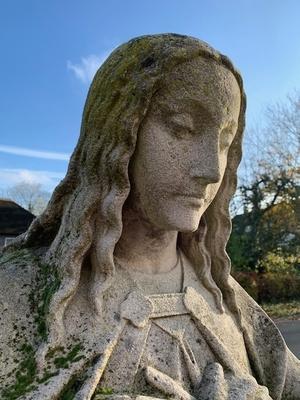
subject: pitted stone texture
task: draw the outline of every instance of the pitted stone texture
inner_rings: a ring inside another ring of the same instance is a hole
[[[122,303],[121,308],[121,317],[127,319],[137,327],[144,327],[148,321],[150,316],[153,311],[153,307],[152,302],[141,293],[137,292],[133,292],[129,294],[127,299]]]
[[[125,400],[176,399],[195,400],[300,400],[300,363],[289,351],[274,323],[230,276],[230,263],[225,250],[230,231],[229,202],[235,190],[245,116],[245,98],[241,76],[227,58],[199,40],[176,34],[146,36],[134,39],[116,49],[96,73],[84,109],[80,138],[72,156],[66,177],[56,188],[46,210],[17,241],[5,250],[0,260],[0,399],[55,400],[72,397],[76,400],[106,399]]]

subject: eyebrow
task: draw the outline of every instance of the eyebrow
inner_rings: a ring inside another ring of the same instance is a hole
[[[173,102],[157,101],[160,106],[160,111],[164,111],[174,113],[174,114],[182,112],[183,113],[188,113],[183,109],[185,105],[190,105],[194,111],[198,111],[200,115],[201,114],[205,115],[208,120],[213,123],[220,125],[220,124],[213,115],[207,108],[204,104],[197,99],[192,97],[184,97],[181,99],[176,99],[177,101]],[[230,119],[224,126],[221,130],[228,129],[234,129],[232,128],[238,129],[238,123],[234,119]]]
[[[235,120],[231,119],[231,121],[230,119],[226,125],[223,129],[234,128],[238,129],[236,128],[238,128],[238,124]]]
[[[211,121],[216,123],[215,119],[212,114],[199,100],[191,98],[182,98],[180,104],[178,105],[179,104],[174,105],[174,103],[169,104],[171,103],[163,104],[163,108],[167,109],[166,108],[170,111],[174,113],[178,113],[179,112],[183,109],[184,105],[188,105],[192,107],[193,111],[197,111],[200,113],[198,114],[203,114]]]

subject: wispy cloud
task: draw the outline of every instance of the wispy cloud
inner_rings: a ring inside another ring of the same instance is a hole
[[[39,183],[47,190],[52,191],[62,178],[64,177],[65,173],[61,172],[46,171],[40,170],[18,169],[10,169],[2,168],[0,171],[0,176],[1,188],[3,189],[21,182],[35,183]]]
[[[70,155],[66,153],[48,152],[50,151],[35,150],[31,149],[12,146],[0,145],[0,152],[17,155],[29,157],[39,158],[46,159],[59,160],[68,161],[70,157]]]
[[[100,66],[106,59],[111,52],[106,52],[99,56],[93,54],[86,57],[82,57],[80,63],[76,64],[68,60],[67,65],[68,69],[72,71],[79,80],[86,84],[91,82],[96,72]]]

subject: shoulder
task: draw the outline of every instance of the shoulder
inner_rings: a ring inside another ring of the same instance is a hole
[[[249,354],[262,380],[269,388],[270,392],[274,398],[289,399],[300,399],[300,383],[299,379],[300,373],[300,362],[290,351],[287,347],[278,329],[273,321],[236,281],[231,276],[230,281],[231,286],[234,290],[237,303],[240,310],[246,331],[245,334]],[[279,393],[282,393],[281,398]]]
[[[0,387],[9,387],[14,378],[15,372],[24,357],[26,358],[30,352],[31,346],[33,342],[35,326],[33,307],[33,293],[35,289],[36,271],[36,258],[33,253],[27,250],[15,250],[3,253],[0,257]]]
[[[16,311],[25,303],[33,287],[35,280],[37,268],[37,258],[34,253],[26,249],[27,250],[14,250],[0,255],[0,305],[2,311],[13,308]]]
[[[242,313],[244,318],[249,322],[254,322],[254,319],[258,317],[260,318],[264,318],[266,323],[268,321],[265,319],[271,320],[269,317],[256,301],[248,294],[232,276],[230,276],[229,279],[230,286],[233,288],[238,306]]]
[[[12,314],[12,309],[14,314],[20,314],[24,311],[24,307],[28,302],[35,278],[36,272],[36,258],[33,253],[27,250],[14,250],[0,255],[0,307],[3,314]]]
[[[274,322],[260,306],[239,284],[234,278],[230,277],[230,286],[234,289],[237,305],[241,313],[242,320],[248,335],[252,338],[258,352],[261,348],[263,352],[267,349],[276,348],[278,354],[279,352],[286,353],[286,345],[277,327]]]
[[[36,256],[30,250],[25,249],[23,250],[13,250],[2,253],[0,253],[0,283],[1,291],[0,296],[4,294],[2,290],[6,288],[4,287],[11,288],[22,289],[27,284],[31,281],[32,275],[34,271],[34,266],[36,263]],[[9,293],[12,295],[14,293]],[[3,291],[7,292],[6,290]]]

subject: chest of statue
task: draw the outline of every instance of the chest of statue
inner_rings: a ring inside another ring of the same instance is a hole
[[[208,365],[219,362],[225,367],[242,371],[245,374],[251,375],[250,368],[242,334],[238,329],[234,320],[229,313],[220,313],[210,304],[211,299],[199,282],[192,268],[185,264],[182,280],[182,292],[145,295],[142,290],[137,289],[130,292],[125,301],[121,304],[120,311],[124,326],[96,390],[101,393],[110,392],[122,395],[126,394],[134,396],[145,395],[160,397],[167,386],[177,384],[188,393],[196,393],[199,386],[204,372]],[[235,341],[230,340],[233,336]],[[215,317],[211,318],[212,313]]]

